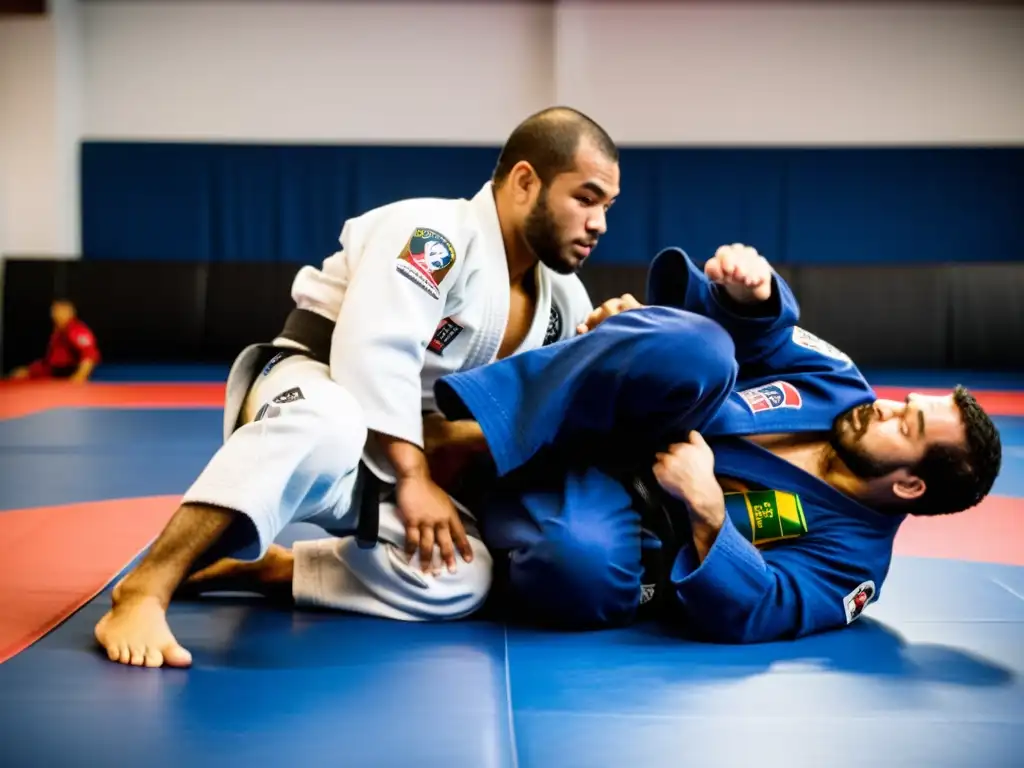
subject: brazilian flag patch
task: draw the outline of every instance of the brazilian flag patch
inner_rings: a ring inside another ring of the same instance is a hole
[[[807,533],[808,529],[799,496],[789,492],[770,490],[725,494],[727,512],[739,531],[756,546],[781,540],[799,537]]]

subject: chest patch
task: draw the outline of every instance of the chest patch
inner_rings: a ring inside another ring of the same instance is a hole
[[[850,357],[836,347],[817,336],[799,327],[793,327],[792,339],[795,344],[810,350],[815,351],[828,357],[848,363],[852,362]]]
[[[442,356],[444,351],[465,328],[449,318],[444,318],[439,324],[432,339],[428,345],[428,350]]]
[[[802,407],[802,398],[798,390],[792,385],[783,381],[776,381],[761,386],[742,391],[739,394],[753,413],[757,413],[782,408],[798,409]]]
[[[547,346],[560,340],[563,329],[563,320],[562,315],[559,309],[556,305],[552,304],[551,311],[547,328],[543,342],[543,346]]]
[[[727,512],[737,529],[756,546],[777,541],[799,537],[807,533],[808,528],[799,496],[789,492],[770,490],[725,494]]]

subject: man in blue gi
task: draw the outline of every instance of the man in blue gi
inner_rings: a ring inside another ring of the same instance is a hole
[[[975,506],[990,490],[1002,463],[998,430],[970,393],[959,387],[947,396],[909,396],[905,402],[879,400],[848,356],[797,326],[800,311],[790,288],[752,248],[736,245],[722,248],[700,271],[678,248],[661,252],[650,267],[648,290],[651,305],[606,318],[583,336],[440,380],[436,388],[439,406],[452,423],[480,431],[496,471],[498,488],[474,504],[488,548],[507,553],[504,593],[528,617],[557,625],[580,628],[623,624],[652,606],[669,612],[702,638],[720,642],[751,643],[797,637],[850,624],[878,594],[889,569],[894,536],[906,516],[954,513]]]

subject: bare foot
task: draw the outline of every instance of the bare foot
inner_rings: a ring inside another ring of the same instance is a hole
[[[291,550],[273,543],[265,556],[257,561],[246,561],[224,558],[193,574],[182,586],[180,593],[193,594],[215,591],[253,591],[272,597],[290,596],[294,567],[294,556]]]
[[[96,639],[105,649],[111,661],[134,666],[159,667],[163,666],[188,667],[192,661],[191,654],[175,640],[167,622],[165,607],[157,597],[147,595],[119,597],[115,588],[112,609],[99,621],[94,630]]]

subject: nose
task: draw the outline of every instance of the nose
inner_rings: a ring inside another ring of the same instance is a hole
[[[604,234],[607,230],[607,218],[603,209],[599,209],[588,219],[587,226],[588,233],[599,236]]]
[[[902,409],[903,405],[892,401],[886,401],[882,400],[875,403],[875,410],[878,418],[883,421],[891,418],[898,413],[899,410]]]

